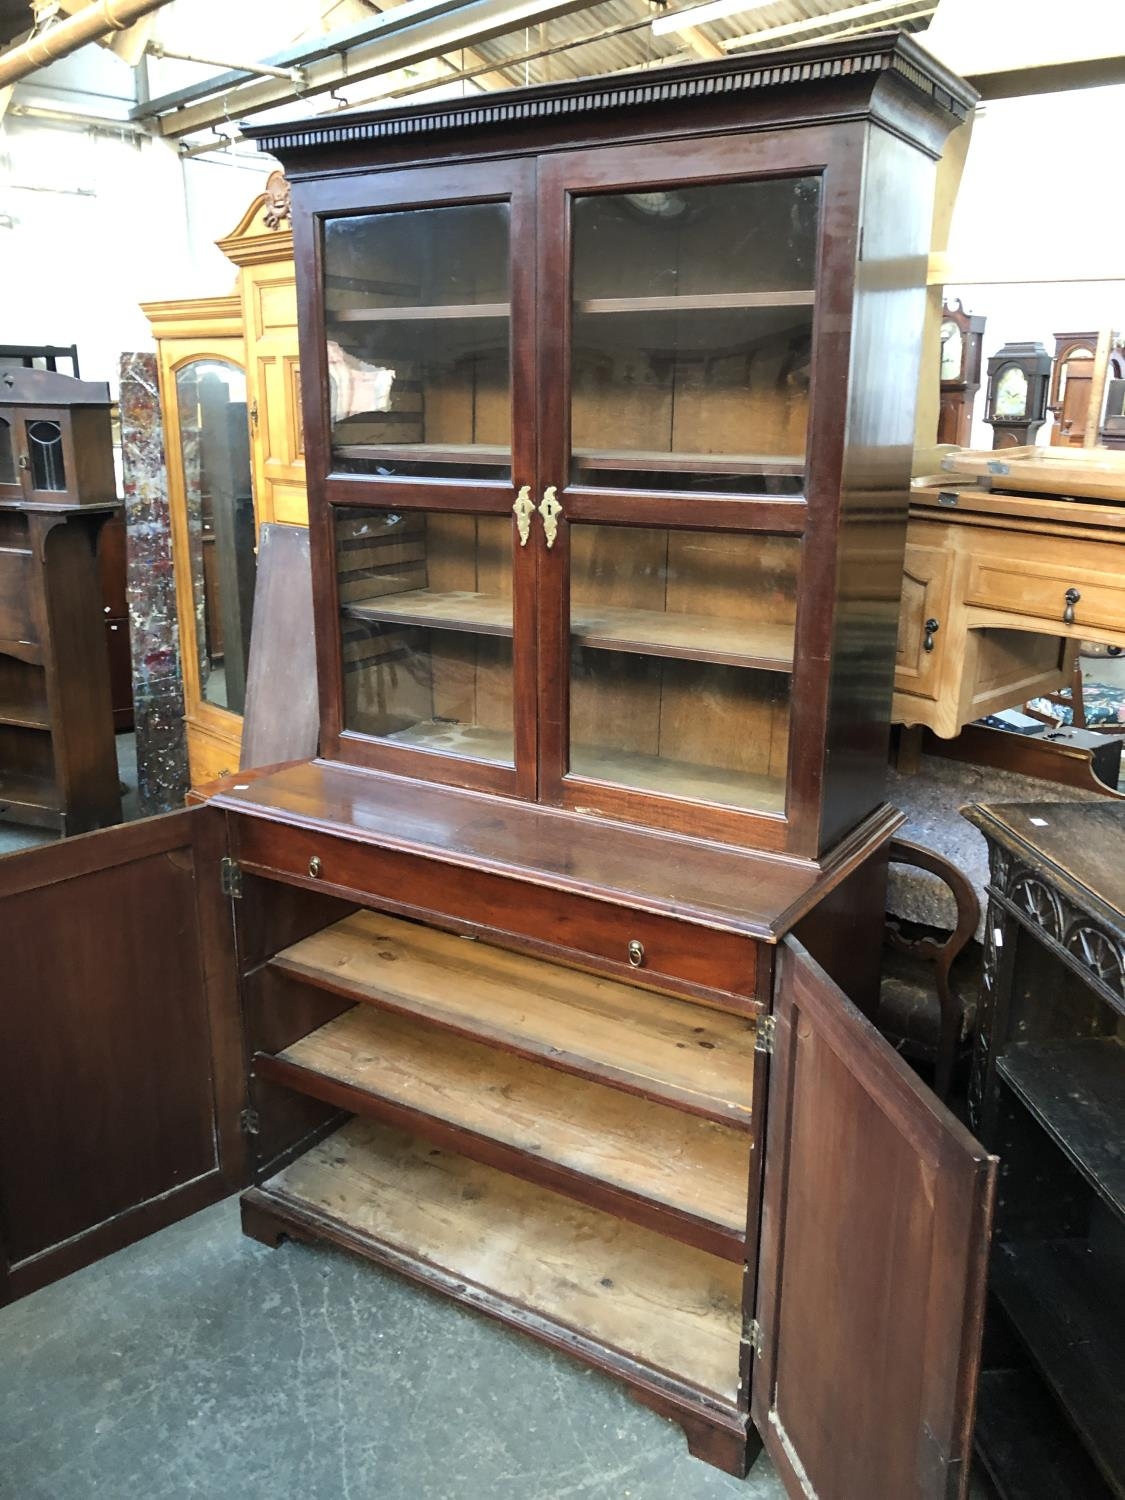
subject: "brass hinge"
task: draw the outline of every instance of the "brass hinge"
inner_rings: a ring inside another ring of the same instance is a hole
[[[240,1125],[243,1132],[249,1135],[258,1135],[260,1131],[260,1116],[256,1109],[248,1107],[242,1110],[240,1116]]]
[[[757,1021],[755,1041],[755,1051],[771,1055],[773,1055],[776,1026],[776,1018],[772,1015],[764,1015]]]
[[[222,894],[233,899],[240,899],[243,895],[241,866],[229,856],[221,858],[220,867],[220,881]]]
[[[761,1357],[763,1353],[764,1343],[761,1325],[757,1319],[751,1319],[744,1327],[744,1340],[752,1350],[756,1357]]]

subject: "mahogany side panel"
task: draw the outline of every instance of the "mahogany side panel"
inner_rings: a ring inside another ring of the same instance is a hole
[[[824,598],[835,592],[826,738],[822,747],[823,783],[818,850],[829,848],[882,800],[884,794],[914,432],[914,414],[925,304],[925,268],[930,242],[934,165],[901,139],[874,125],[868,133],[854,304],[851,313],[851,353],[834,585]],[[893,200],[894,212],[877,207]]]

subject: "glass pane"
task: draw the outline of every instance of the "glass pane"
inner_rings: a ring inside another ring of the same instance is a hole
[[[0,418],[0,484],[14,485],[18,482],[10,424],[6,419]]]
[[[514,765],[512,650],[513,627],[511,529],[508,517],[340,508],[336,513],[335,532],[343,659],[344,728],[409,746],[485,761]]]
[[[784,812],[800,541],[790,537],[571,524],[571,623],[570,772],[628,787],[767,813]]]
[[[232,364],[217,360],[198,360],[181,367],[176,376],[182,467],[186,501],[201,695],[205,701],[240,714],[243,710],[256,572],[255,531],[244,371]]]
[[[809,177],[676,188],[667,191],[578,197],[573,210],[571,481],[599,486],[751,493],[799,493],[803,491],[820,179]]]
[[[63,440],[60,424],[56,421],[41,419],[27,424],[26,428],[33,489],[43,491],[63,491],[67,488],[63,456]]]
[[[324,243],[326,323],[334,468],[346,472],[437,477],[508,478],[511,470],[509,255],[509,208],[505,202],[430,208],[330,220],[326,225]]]

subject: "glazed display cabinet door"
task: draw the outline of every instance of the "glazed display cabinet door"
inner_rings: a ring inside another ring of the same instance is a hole
[[[739,139],[629,147],[560,155],[539,164],[541,367],[540,389],[541,651],[551,664],[543,674],[541,784],[546,800],[717,837],[747,837],[762,847],[786,848],[794,737],[820,698],[795,687],[806,565],[804,535],[814,487],[813,351],[816,345],[826,165],[834,149],[822,132],[809,131],[782,142]]]
[[[761,1351],[753,1369],[752,1414],[790,1494],[797,1500],[854,1500],[860,1495],[910,1500],[962,1500],[966,1497],[996,1163],[922,1083],[801,946],[789,938],[781,947],[775,1000],[776,1032],[771,1072],[757,1309]]]
[[[239,1121],[245,1090],[230,900],[220,892],[220,860],[225,853],[225,818],[210,809],[196,807],[0,859],[0,929],[4,934],[5,981],[0,1009],[0,1304],[15,1299],[207,1205],[240,1185],[244,1175],[244,1140]]]
[[[326,337],[313,353],[322,377],[309,388],[327,401],[323,423],[307,421],[307,430],[328,433],[327,452],[308,451],[311,485],[324,484],[328,507],[314,507],[314,527],[327,522],[332,534],[321,540],[335,560],[328,617],[336,622],[330,662],[320,664],[328,683],[324,712],[327,754],[437,781],[535,797],[535,548],[528,545],[534,474],[532,391],[534,242],[532,168],[523,162],[423,170],[316,190],[313,221],[295,226],[298,242],[311,233],[319,261]]]

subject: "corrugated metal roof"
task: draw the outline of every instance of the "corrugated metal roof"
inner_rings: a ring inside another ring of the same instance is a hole
[[[662,5],[643,0],[608,0],[580,12],[475,45],[472,50],[482,61],[492,63],[512,86],[615,73],[688,60],[704,54],[680,33],[654,34],[650,24],[654,17],[687,7]],[[770,4],[749,8],[697,27],[703,39],[717,49],[741,39],[737,52],[753,50],[752,33],[765,32],[761,46],[777,47],[814,41],[856,30],[899,26],[911,31],[925,27],[938,0],[889,0],[879,9],[861,17],[854,16],[857,0],[774,0]],[[810,22],[817,23],[788,37],[775,35],[775,28]],[[849,13],[837,20],[835,12]]]

